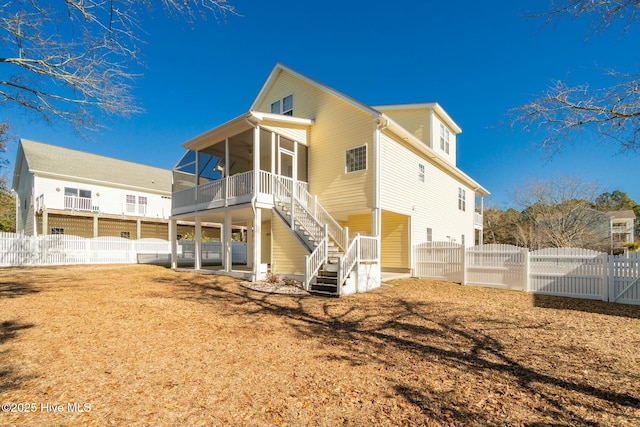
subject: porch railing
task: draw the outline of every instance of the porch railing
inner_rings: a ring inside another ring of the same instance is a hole
[[[483,214],[482,214],[478,212],[474,212],[474,226],[484,227],[483,226]]]
[[[91,198],[87,198],[74,196],[64,196],[64,208],[67,209],[83,211],[93,211],[93,202]]]
[[[378,238],[374,237],[366,236],[359,236],[360,243],[359,244],[359,262],[379,262]]]

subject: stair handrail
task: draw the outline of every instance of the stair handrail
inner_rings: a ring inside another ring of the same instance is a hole
[[[341,287],[344,283],[347,277],[358,262],[360,253],[360,235],[356,233],[356,235],[350,242],[348,247],[345,251],[343,256],[340,257],[338,271],[338,289],[341,289]]]
[[[297,189],[303,198],[309,201],[308,209],[317,219],[321,223],[328,225],[329,234],[331,237],[342,250],[345,251],[349,243],[348,232],[346,227],[343,228],[328,212],[317,200],[317,196],[312,196],[306,189],[301,186]]]
[[[329,238],[326,223],[323,228],[323,234],[324,236],[315,249],[310,255],[305,255],[305,277],[304,286],[308,292],[311,288],[311,280],[316,277],[320,269],[327,259],[328,255],[328,242]]]
[[[288,205],[291,213],[291,229],[295,228],[296,220],[306,233],[308,233],[316,242],[320,242],[324,238],[323,230],[323,226],[300,200],[292,194],[292,193],[277,176],[275,176],[274,202],[275,206],[279,200],[283,205]],[[288,197],[291,202],[288,203],[280,196]]]

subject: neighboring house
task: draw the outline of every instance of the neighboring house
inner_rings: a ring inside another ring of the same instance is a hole
[[[619,248],[623,247],[625,243],[630,243],[634,242],[635,222],[636,217],[633,210],[622,210],[620,211],[613,211],[606,213],[610,218],[610,229],[612,244],[614,248]]]
[[[103,236],[112,236],[132,239],[147,238],[169,239],[168,228],[171,205],[171,189],[172,171],[115,159],[28,140],[21,138],[16,161],[12,186],[17,195],[16,231],[28,235],[65,234],[88,238]],[[194,233],[194,225],[180,224],[177,229],[179,234]],[[220,230],[208,228],[205,235],[219,239]]]
[[[262,87],[248,112],[182,144],[188,151],[174,169],[172,208],[172,222],[179,220],[195,221],[198,236],[198,224],[205,221],[223,223],[223,274],[244,274],[232,271],[229,253],[231,225],[247,226],[249,280],[260,280],[268,269],[277,274],[297,276],[311,290],[336,294],[350,293],[379,286],[381,271],[412,272],[413,246],[426,241],[448,240],[471,246],[482,236],[482,198],[490,193],[456,167],[457,135],[462,131],[438,103],[370,107],[278,63]]]

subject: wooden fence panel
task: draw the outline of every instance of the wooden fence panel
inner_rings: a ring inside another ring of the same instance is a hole
[[[497,244],[489,244],[467,248],[466,255],[466,284],[500,288],[526,290],[526,250],[516,246]]]
[[[462,283],[463,279],[463,250],[460,244],[445,242],[426,242],[414,246],[414,274],[418,277],[430,278]]]
[[[578,248],[546,248],[529,253],[529,291],[536,293],[590,299],[598,299],[607,300],[608,255],[599,252]]]

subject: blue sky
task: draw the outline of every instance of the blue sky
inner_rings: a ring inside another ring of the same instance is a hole
[[[233,2],[241,16],[227,16],[224,21],[208,20],[189,25],[177,19],[165,17],[158,11],[141,22],[147,33],[141,53],[146,66],[134,71],[142,74],[134,92],[145,112],[135,117],[108,122],[109,129],[91,135],[88,141],[77,136],[71,128],[59,122],[49,126],[14,109],[5,109],[0,119],[10,121],[15,136],[171,169],[183,153],[182,142],[247,111],[250,105],[275,63],[280,62],[369,105],[427,102],[438,101],[463,130],[458,140],[458,166],[492,193],[489,203],[503,207],[509,206],[508,192],[529,180],[552,177],[560,173],[601,183],[603,191],[623,190],[640,203],[640,153],[620,154],[614,145],[605,145],[592,134],[552,159],[535,147],[535,136],[503,126],[508,110],[524,103],[545,89],[553,79],[563,79],[572,84],[601,83],[605,67],[636,73],[640,32],[634,29],[622,37],[616,31],[588,38],[589,21],[564,19],[556,25],[544,27],[542,21],[529,18],[527,11],[540,11],[547,1],[516,2],[507,0],[446,2],[399,0],[394,2],[371,0],[304,2],[297,0],[274,0],[258,2]],[[17,142],[13,140],[4,156],[13,163],[6,170],[12,174]]]

